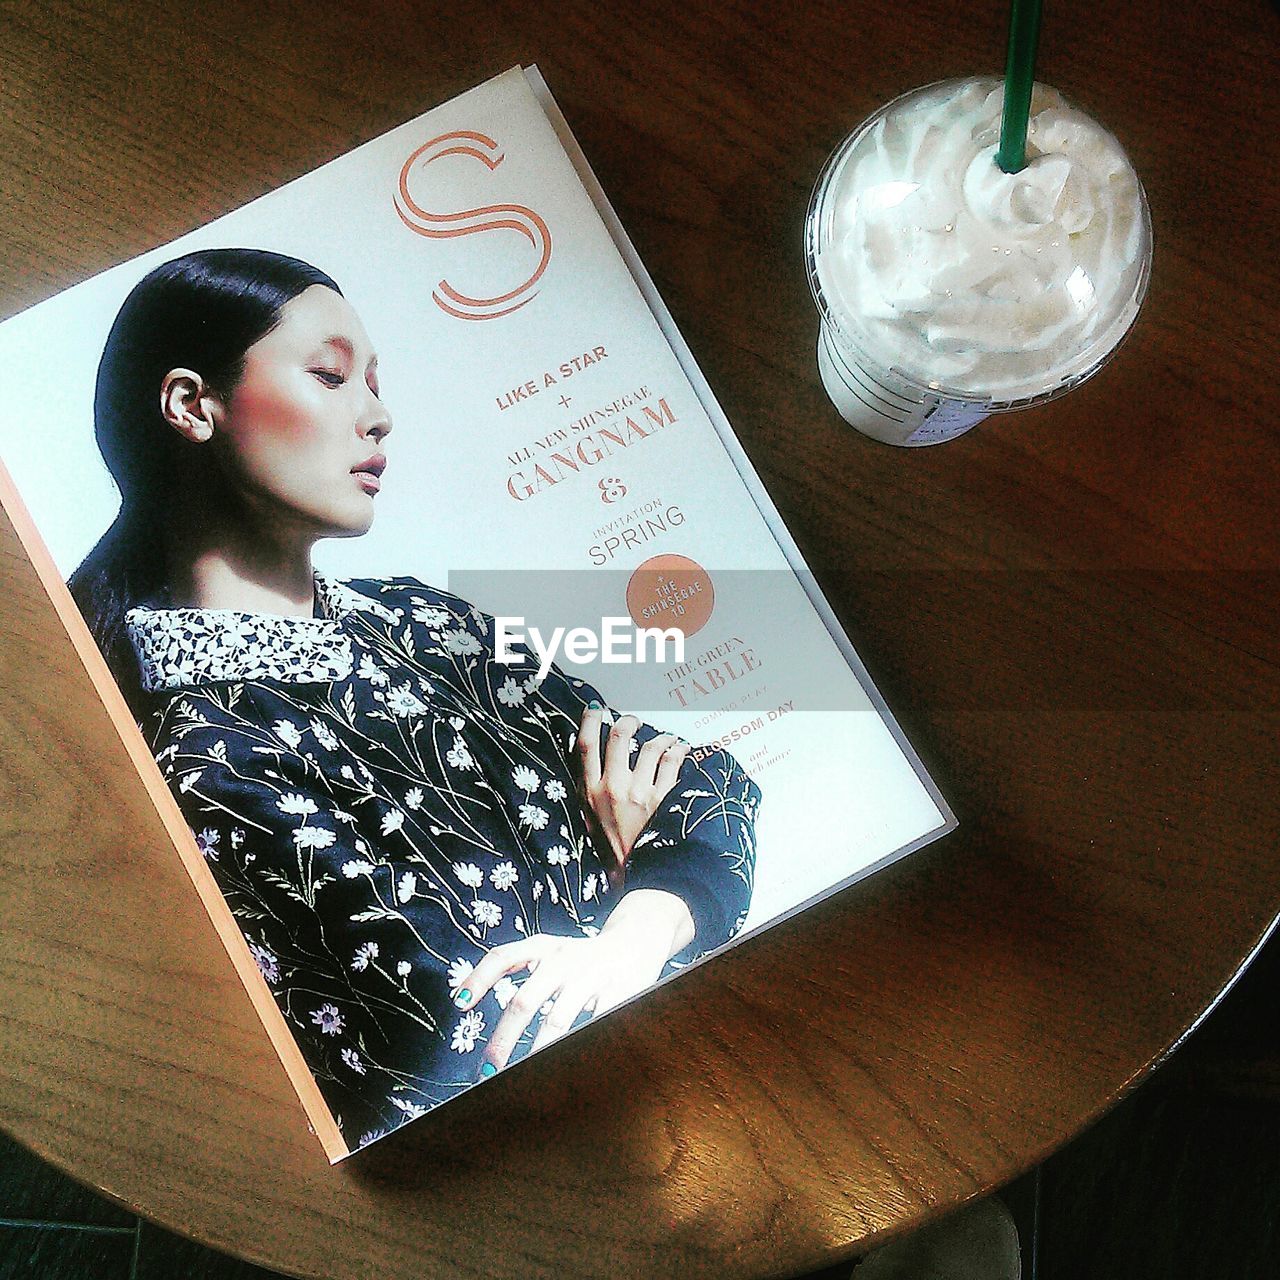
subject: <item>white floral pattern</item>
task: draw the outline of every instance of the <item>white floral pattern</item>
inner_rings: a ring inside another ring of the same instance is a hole
[[[309,619],[157,607],[131,610],[127,624],[153,704],[143,729],[339,1126],[353,1148],[394,1129],[475,1082],[485,1032],[519,989],[520,974],[504,977],[461,1017],[451,997],[491,948],[537,932],[588,937],[597,934],[614,902],[573,787],[572,748],[583,707],[599,693],[553,667],[544,680],[496,661],[492,620],[456,597],[409,579],[339,582],[316,576],[317,617]],[[741,925],[751,896],[758,789],[725,752],[685,761],[679,785],[632,851],[625,887],[660,887],[684,897],[695,920],[695,941],[669,964],[672,970],[723,944]],[[512,1057],[527,1053],[540,1024],[534,1019]]]
[[[509,707],[516,706],[523,702],[526,696],[526,692],[522,685],[516,682],[513,677],[508,677],[497,690],[497,697],[500,702]]]
[[[326,1003],[312,1013],[312,1021],[320,1028],[321,1032],[327,1035],[340,1035],[343,1029],[344,1021],[340,1012],[334,1004]]]
[[[454,874],[461,883],[472,888],[478,888],[484,883],[484,875],[480,867],[473,863],[453,863]]]
[[[543,830],[547,825],[549,816],[545,810],[538,806],[531,804],[520,804],[519,809],[519,817],[521,824],[527,825],[534,830]]]
[[[498,904],[491,901],[478,899],[473,902],[472,907],[473,918],[480,924],[488,928],[496,927],[501,923],[502,911]]]
[[[504,861],[493,868],[490,874],[490,880],[494,887],[500,891],[509,891],[514,887],[519,879],[519,872],[515,865],[509,861]]]
[[[277,959],[270,950],[255,943],[250,942],[249,946],[250,952],[263,976],[268,983],[277,983],[280,979],[280,971]]]
[[[454,1027],[451,1042],[451,1047],[455,1053],[465,1054],[474,1051],[480,1033],[484,1028],[484,1017],[476,1008],[466,1013]]]

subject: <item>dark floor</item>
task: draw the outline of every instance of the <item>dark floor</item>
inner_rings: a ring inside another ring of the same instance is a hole
[[[1276,1017],[1280,978],[1280,939],[1274,941],[1170,1063],[1096,1125],[1035,1171],[1001,1192],[1020,1228],[1024,1280],[1265,1280],[1280,1276],[1280,1018]],[[22,1277],[59,1280],[270,1280],[274,1273],[222,1256],[136,1219],[51,1169],[14,1144],[0,1137],[0,1280]],[[851,1269],[847,1264],[808,1275],[804,1280],[845,1280]]]

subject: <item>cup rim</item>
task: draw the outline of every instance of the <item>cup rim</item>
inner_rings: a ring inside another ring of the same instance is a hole
[[[1118,138],[1067,95],[1053,89],[1070,108],[1093,120],[1115,141],[1136,181],[1145,248],[1126,318],[1125,310],[1082,355],[1088,357],[1080,367],[1072,369],[1048,387],[1011,396],[998,396],[957,387],[938,380],[927,381],[897,365],[888,365],[887,372],[921,395],[983,408],[996,413],[1054,400],[1094,375],[1112,359],[1132,330],[1147,296],[1154,256],[1154,236],[1149,204],[1140,176]],[[988,81],[994,89],[1002,83],[999,77],[982,75],[941,78],[900,93],[867,116],[836,145],[823,164],[810,196],[804,222],[806,272],[811,293],[823,324],[828,326],[848,355],[871,368],[884,371],[885,363],[871,354],[836,314],[821,284],[818,269],[818,228],[822,206],[835,172],[855,144],[875,122],[903,100],[944,85]]]

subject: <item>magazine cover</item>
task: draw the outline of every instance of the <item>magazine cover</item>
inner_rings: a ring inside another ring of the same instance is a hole
[[[343,1158],[594,1019],[951,829],[952,815],[894,723],[775,512],[535,69],[514,69],[214,223],[94,278],[0,325],[0,496],[150,792],[332,1161]]]

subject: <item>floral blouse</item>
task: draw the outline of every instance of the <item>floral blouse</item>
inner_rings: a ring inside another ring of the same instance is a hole
[[[350,1148],[364,1145],[474,1084],[484,1043],[524,976],[504,977],[472,1010],[459,1013],[449,996],[489,948],[533,934],[595,935],[608,917],[614,899],[584,818],[570,765],[582,710],[599,693],[553,666],[540,682],[529,650],[515,667],[496,660],[493,620],[455,596],[408,578],[337,581],[316,575],[316,616],[304,619],[222,610],[135,608],[126,620],[150,703],[142,729]],[[694,941],[663,968],[668,974],[723,944],[743,925],[752,890],[759,789],[730,755],[721,751],[684,761],[676,785],[634,843],[624,888],[664,888],[686,901],[695,925]],[[527,1053],[538,1024],[536,1017],[511,1058]],[[632,750],[658,731],[643,725]]]

